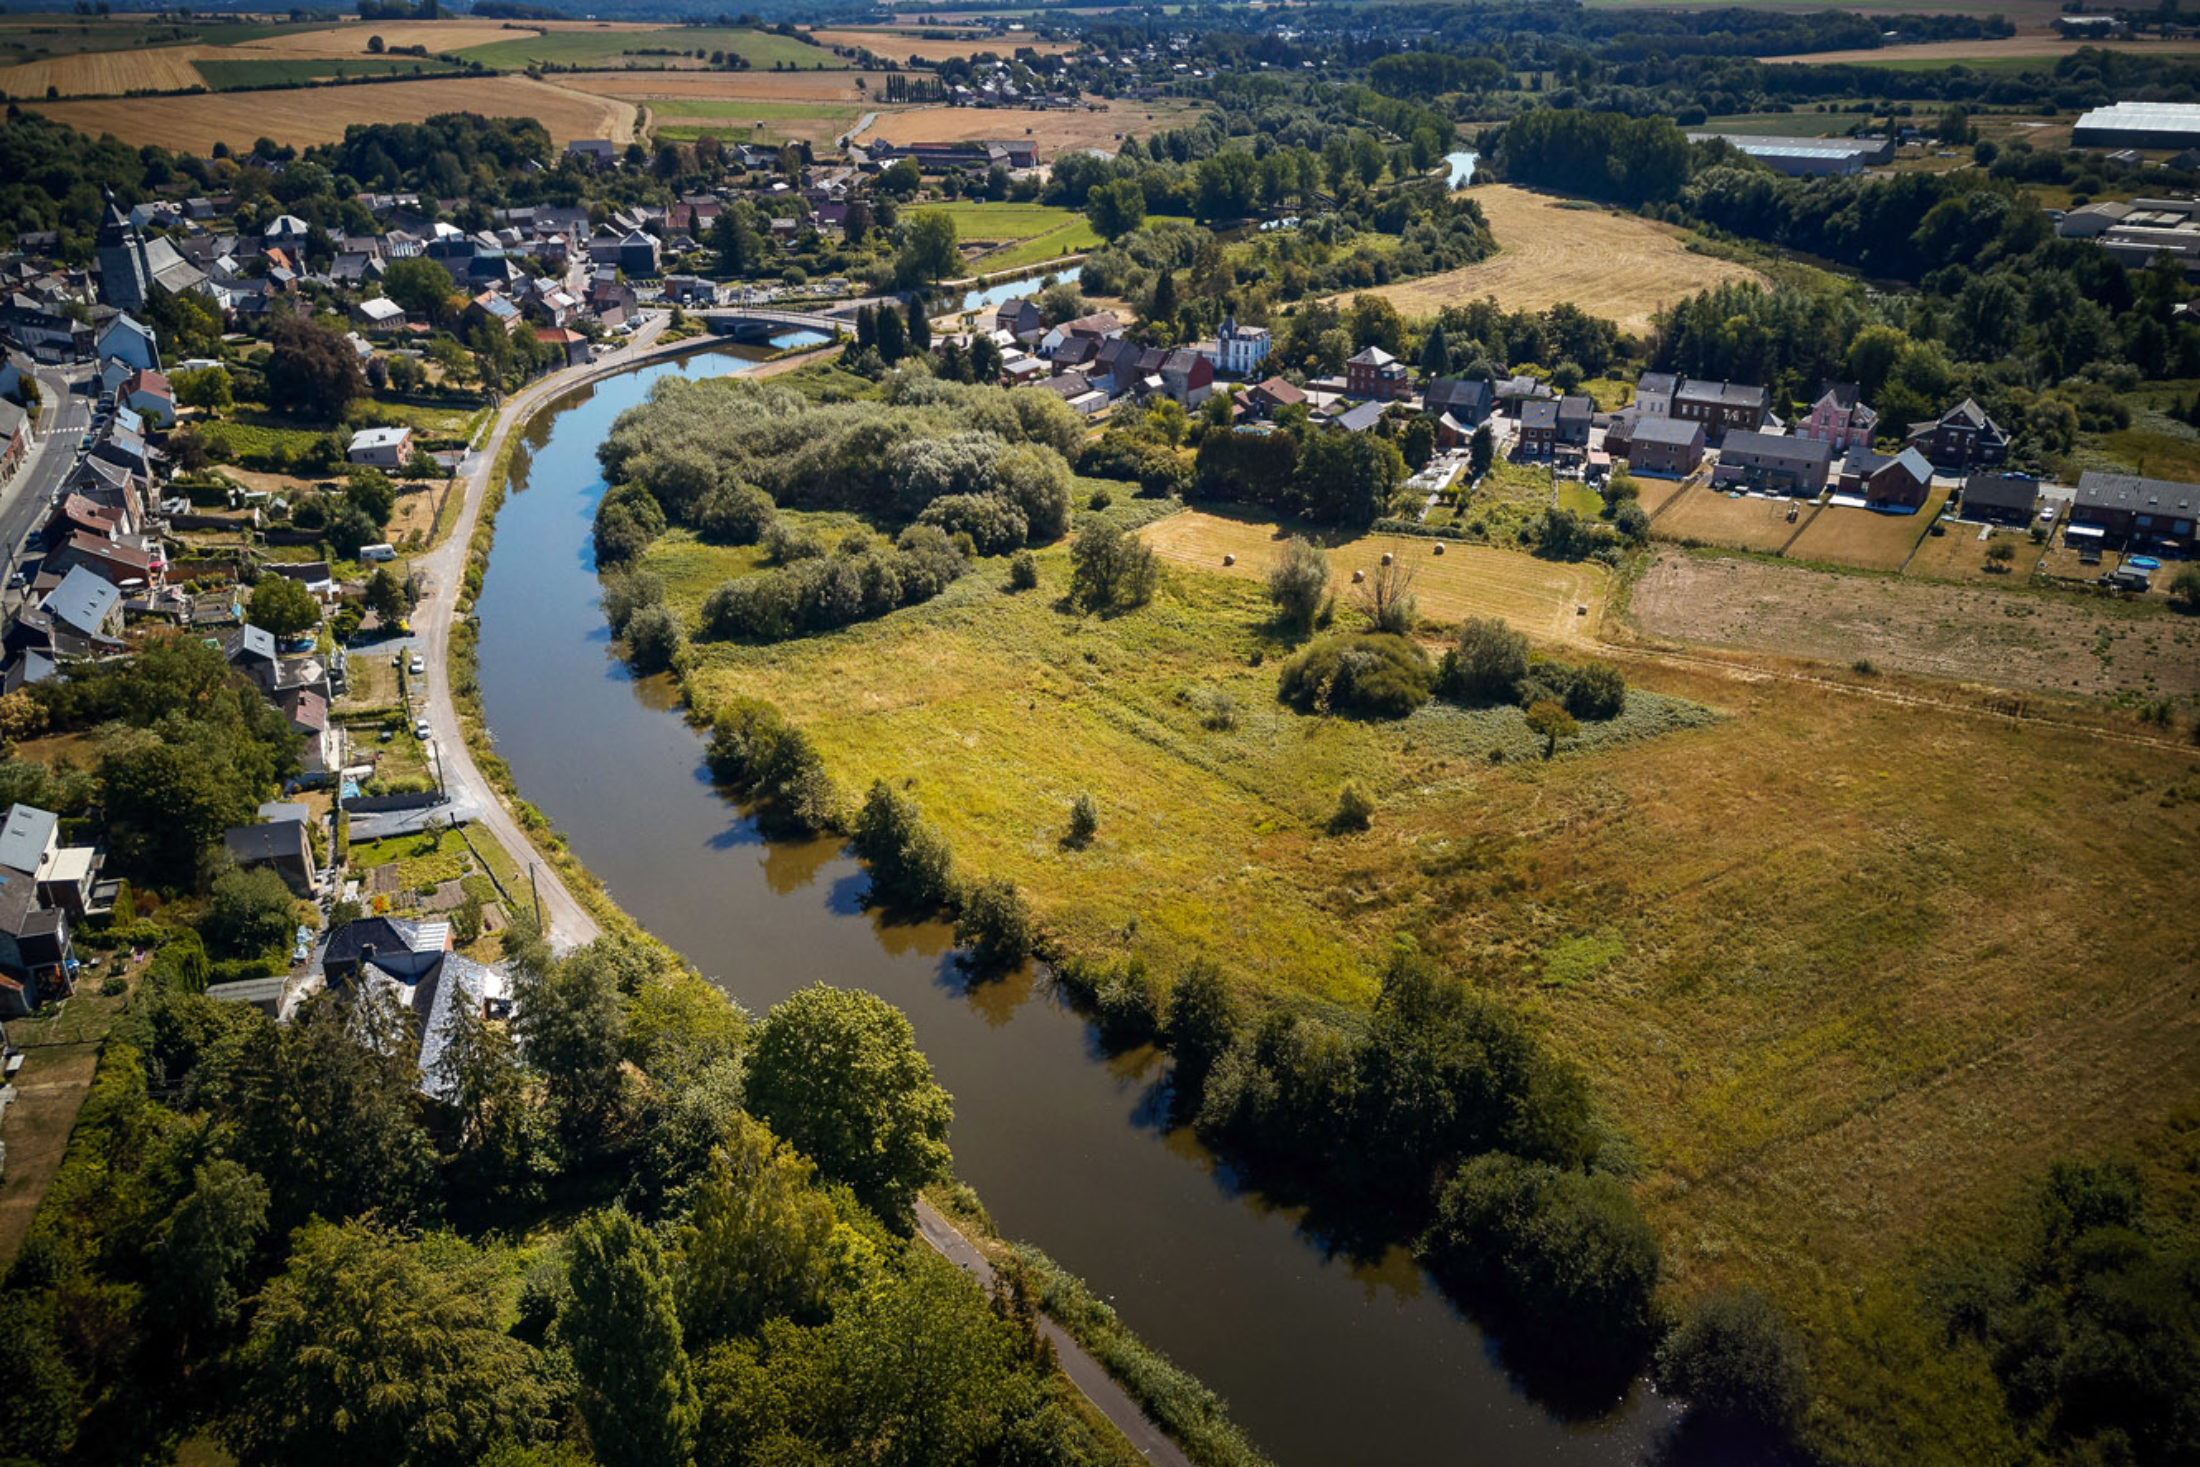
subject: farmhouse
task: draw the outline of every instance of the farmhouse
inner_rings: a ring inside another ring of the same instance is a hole
[[[2038,483],[2032,479],[2003,475],[1971,475],[1964,480],[1961,501],[1961,512],[1964,519],[2023,524],[2032,521],[2038,496]]]
[[[1825,489],[1833,457],[1832,447],[1824,442],[1741,430],[1730,435],[1721,450],[1712,483],[1721,487],[1740,487],[1801,496],[1815,496]]]
[[[1429,413],[1439,415],[1447,414],[1470,429],[1481,424],[1491,411],[1494,400],[1490,384],[1480,379],[1458,378],[1438,378],[1428,384],[1423,397],[1424,408]]]
[[[2195,543],[2195,524],[2200,521],[2200,485],[2094,471],[2082,473],[2065,530],[2066,540],[2131,544],[2161,541],[2188,548]]]
[[[412,455],[412,429],[408,426],[362,428],[353,435],[347,453],[347,460],[353,464],[392,469],[401,467]]]
[[[1288,406],[1305,406],[1308,401],[1306,393],[1283,377],[1275,376],[1263,381],[1247,391],[1243,401],[1260,417],[1271,417],[1277,409]]]
[[[1559,432],[1559,403],[1554,399],[1539,399],[1526,402],[1520,408],[1517,440],[1514,457],[1518,459],[1548,457],[1554,452]]]

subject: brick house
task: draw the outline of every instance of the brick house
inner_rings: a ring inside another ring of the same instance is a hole
[[[1346,395],[1372,400],[1389,401],[1406,396],[1410,390],[1410,373],[1406,365],[1379,347],[1368,346],[1346,362]]]
[[[1832,446],[1822,442],[1750,431],[1735,431],[1728,436],[1712,479],[1715,487],[1737,487],[1802,496],[1814,496],[1825,490],[1833,460]]]
[[[1723,382],[1708,382],[1690,379],[1680,382],[1673,392],[1669,416],[1703,424],[1707,442],[1717,446],[1729,432],[1756,433],[1764,424],[1767,412],[1767,390],[1761,386]]]
[[[1908,446],[1918,449],[1935,468],[1958,473],[1997,466],[2006,460],[2010,437],[1969,397],[1936,420],[1911,424],[1906,439]]]
[[[1917,450],[1906,448],[1896,455],[1880,454],[1865,446],[1850,449],[1842,463],[1837,483],[1841,494],[1862,496],[1872,509],[1921,508],[1930,492],[1932,468]]]
[[[2195,525],[2200,522],[2200,485],[2094,471],[2082,473],[2065,530],[2066,541],[2121,544],[2166,541],[2188,549],[2195,543]]]
[[[1701,465],[1705,450],[1705,434],[1701,423],[1669,417],[1643,417],[1629,424],[1621,446],[1614,446],[1611,435],[1620,431],[1617,422],[1607,436],[1607,446],[1617,456],[1625,456],[1632,472],[1683,478]]]
[[[1827,442],[1840,454],[1857,447],[1869,448],[1878,419],[1876,412],[1861,401],[1857,384],[1828,384],[1807,415],[1792,429],[1795,436]]]
[[[2037,503],[2039,486],[2035,480],[2004,475],[1974,475],[1965,478],[1962,491],[1961,512],[1963,518],[2015,524],[2028,524],[2033,518]]]

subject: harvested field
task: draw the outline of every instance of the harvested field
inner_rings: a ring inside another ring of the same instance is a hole
[[[1095,109],[1044,110],[988,109],[929,106],[882,113],[865,137],[899,143],[1031,138],[1045,156],[1073,149],[1114,150],[1124,136],[1140,136],[1183,125],[1197,107],[1183,102],[1128,102],[1117,100]]]
[[[1542,560],[1521,552],[1415,537],[1372,535],[1341,541],[1326,549],[1340,603],[1350,604],[1352,571],[1376,569],[1386,551],[1415,572],[1414,590],[1424,617],[1453,624],[1471,615],[1498,616],[1540,639],[1575,640],[1585,637],[1605,593],[1605,574],[1594,566]],[[1189,510],[1160,520],[1140,532],[1160,557],[1188,568],[1254,580],[1263,579],[1292,530],[1265,518]],[[1235,555],[1235,565],[1223,565],[1225,554]],[[1576,613],[1583,604],[1591,608],[1588,617]]]
[[[42,104],[38,111],[94,136],[107,132],[133,145],[155,143],[174,149],[205,153],[218,141],[246,148],[259,136],[298,146],[339,140],[351,123],[418,122],[438,113],[469,110],[496,116],[533,117],[543,123],[559,146],[574,138],[608,137],[623,141],[634,134],[634,107],[519,76],[397,82],[245,94],[208,94],[155,98],[85,100]]]
[[[195,65],[196,61],[240,59],[238,48],[201,45],[180,45],[138,50],[93,51],[32,61],[0,69],[0,91],[17,98],[41,98],[53,87],[63,96],[118,96],[131,91],[180,91],[205,84]]]
[[[835,142],[861,117],[856,106],[815,103],[733,102],[665,100],[650,104],[652,130],[657,137],[684,142],[706,134],[735,142],[802,141],[818,144]]]
[[[1017,35],[997,36],[975,33],[959,39],[927,39],[915,31],[880,28],[837,28],[810,31],[813,40],[826,47],[864,47],[881,57],[900,62],[914,59],[931,62],[954,58],[968,58],[989,53],[1006,58],[1026,48],[1041,56],[1064,54],[1077,50],[1077,43]]]
[[[292,32],[242,43],[239,50],[305,57],[337,56],[367,54],[369,36],[379,36],[389,48],[424,45],[433,53],[492,43],[542,29],[530,22],[516,31],[505,23],[488,21],[378,21],[374,22],[349,22],[324,29]]]
[[[1889,571],[1900,570],[1947,498],[1946,489],[1934,489],[1924,507],[1912,515],[1887,514],[1849,506],[1827,506],[1811,519],[1784,554],[1796,560],[1836,563]]]
[[[1373,290],[1410,315],[1431,315],[1441,307],[1491,296],[1508,310],[1543,309],[1566,301],[1636,332],[1647,329],[1654,311],[1728,280],[1762,278],[1741,265],[1690,252],[1678,232],[1642,219],[1593,207],[1568,207],[1559,199],[1507,185],[1485,185],[1471,191],[1485,213],[1501,252],[1473,266]]]
[[[1760,58],[1770,63],[1885,65],[1898,65],[1903,69],[1917,69],[1919,63],[1987,65],[2012,59],[2040,58],[2042,70],[2051,66],[2054,61],[2085,46],[2106,50],[2169,56],[2200,54],[2200,43],[2177,41],[2087,41],[2051,35],[2022,35],[2000,39],[1932,42],[1888,47],[1807,54],[1794,54]]]
[[[885,73],[848,71],[758,72],[686,71],[644,72],[615,70],[557,75],[559,85],[592,94],[649,101],[668,100],[787,103],[859,102],[883,92]],[[669,115],[671,108],[652,108]]]
[[[1657,512],[1651,529],[1657,538],[1773,553],[1779,551],[1795,536],[1806,518],[1818,512],[1818,507],[1805,501],[1744,496],[1735,499],[1704,484],[1689,488]]]
[[[1862,658],[1888,669],[2007,688],[2090,696],[2188,694],[2200,692],[2200,622],[2170,612],[2159,600],[2119,601],[2023,587],[1972,587],[1874,575],[1852,575],[1664,549],[1633,591],[1629,616],[1649,635],[1845,665]]]
[[[826,49],[770,32],[743,27],[681,27],[672,35],[658,27],[624,26],[544,31],[504,31],[488,43],[469,47],[459,54],[500,70],[519,70],[536,63],[575,67],[637,65],[649,67],[703,67],[710,52],[738,53],[754,69],[767,71],[783,65],[790,69],[840,69],[846,64]],[[646,55],[655,50],[677,54]]]

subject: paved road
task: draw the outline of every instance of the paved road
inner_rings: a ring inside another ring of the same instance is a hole
[[[1068,1378],[1148,1461],[1170,1467],[1192,1467],[1191,1461],[1173,1439],[1154,1423],[1102,1367],[1052,1317],[1041,1315],[1040,1327]],[[984,1255],[936,1209],[920,1198],[916,1211],[918,1236],[949,1261],[973,1275],[989,1291],[994,1285],[994,1271]]]
[[[76,448],[91,419],[90,367],[76,366],[67,368],[40,367],[36,374],[45,403],[36,427],[36,442],[24,465],[0,489],[0,581],[21,557],[23,541],[42,523],[53,496],[76,462]]]

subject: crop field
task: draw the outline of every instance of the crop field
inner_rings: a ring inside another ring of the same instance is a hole
[[[869,97],[883,92],[885,73],[842,71],[769,72],[681,71],[615,71],[557,74],[559,85],[595,94],[656,103],[694,102],[731,103],[867,103]]]
[[[953,39],[927,38],[918,31],[902,29],[848,27],[816,30],[809,33],[820,45],[867,49],[881,57],[902,63],[914,59],[931,62],[954,58],[971,58],[988,53],[1007,58],[1026,48],[1043,57],[1076,51],[1077,43],[1020,35],[993,36],[980,32]]]
[[[1959,584],[1867,574],[1846,575],[1793,565],[1664,550],[1634,588],[1629,616],[1648,635],[1847,666],[1860,658],[1885,669],[2019,690],[2081,696],[2185,697],[2200,692],[2200,622],[2170,611],[2162,599],[2119,601],[2031,588],[2016,576]]]
[[[1521,552],[1417,537],[1369,535],[1326,546],[1339,606],[1352,605],[1352,572],[1377,570],[1384,553],[1413,572],[1414,590],[1424,618],[1454,624],[1470,615],[1499,616],[1541,640],[1577,640],[1594,621],[1605,594],[1605,573],[1593,565],[1546,561]],[[1171,515],[1140,532],[1164,560],[1188,568],[1262,583],[1291,531],[1271,521],[1248,514],[1197,510]],[[1224,566],[1224,555],[1235,556],[1235,564]]]
[[[461,56],[501,70],[517,70],[538,62],[570,67],[703,65],[692,53],[722,51],[741,54],[753,69],[768,71],[780,64],[803,70],[845,69],[848,63],[828,50],[765,31],[730,27],[647,28],[562,30],[517,35],[460,50]],[[669,49],[685,55],[657,56],[636,53]]]
[[[1775,553],[1793,539],[1807,518],[1821,511],[1812,503],[1792,499],[1744,496],[1732,498],[1703,484],[1688,489],[1656,513],[1651,530],[1656,538]]]
[[[43,98],[51,87],[62,95],[118,96],[131,91],[181,91],[204,84],[197,66],[202,61],[220,61],[238,56],[235,48],[198,45],[177,45],[143,49],[88,51],[0,68],[0,90],[15,98]]]
[[[1849,506],[1827,505],[1815,515],[1785,552],[1790,558],[1805,561],[1837,563],[1890,571],[1899,570],[1922,538],[1947,497],[1946,489],[1933,489],[1924,507],[1912,515],[1887,514]]]
[[[362,55],[339,58],[290,57],[286,58],[244,59],[231,52],[226,59],[201,59],[194,66],[207,85],[219,90],[289,86],[371,75],[403,73],[448,74],[456,70],[452,64],[434,59]]]
[[[109,133],[133,145],[156,143],[170,148],[205,153],[218,141],[245,148],[261,136],[298,146],[339,140],[351,123],[418,122],[439,113],[470,109],[487,115],[537,118],[560,146],[573,138],[608,137],[623,141],[633,135],[635,110],[631,105],[519,76],[395,82],[270,92],[121,99],[93,99],[40,104],[38,111],[91,135]]]
[[[821,103],[735,102],[666,100],[650,103],[653,132],[659,137],[685,142],[706,134],[733,141],[779,140],[830,143],[846,133],[862,114],[855,106]]]
[[[247,43],[250,50],[306,56],[367,54],[369,37],[379,36],[389,48],[425,45],[432,54],[488,44],[515,36],[515,23],[467,20],[391,21],[350,21],[330,27],[292,31]],[[519,23],[520,32],[543,29],[539,22]]]
[[[968,262],[973,272],[1008,269],[1094,248],[1102,242],[1083,212],[1057,206],[992,202],[953,202],[941,205],[955,220],[960,238],[966,242],[981,242],[996,246]]]
[[[926,106],[881,113],[866,138],[900,143],[1006,139],[1032,139],[1044,157],[1075,149],[1114,150],[1124,136],[1141,136],[1187,124],[1197,105],[1178,101],[1134,102],[1114,100],[1100,106],[1032,111],[1006,108],[988,109]]]
[[[1762,278],[1741,265],[1689,251],[1679,233],[1633,216],[1593,207],[1566,207],[1561,200],[1507,185],[1486,185],[1473,188],[1501,251],[1494,258],[1460,269],[1371,291],[1392,300],[1405,315],[1431,315],[1444,306],[1491,296],[1509,310],[1541,310],[1564,301],[1635,331],[1647,329],[1654,311],[1728,280]]]

